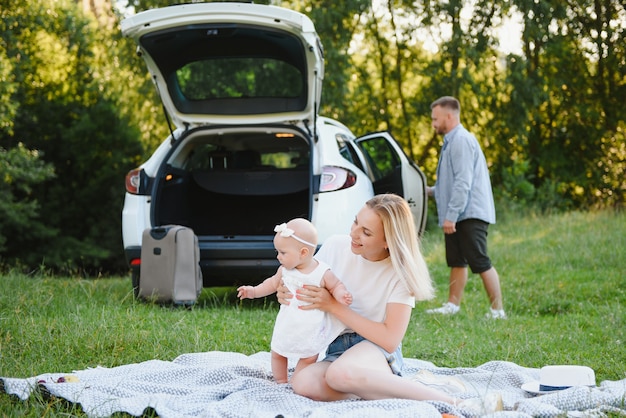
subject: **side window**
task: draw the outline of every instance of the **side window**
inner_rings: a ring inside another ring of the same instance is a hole
[[[384,137],[375,137],[361,141],[358,143],[363,152],[368,160],[374,181],[376,181],[386,177],[392,175],[400,163],[399,157]]]
[[[343,158],[350,162],[365,172],[363,165],[356,152],[354,148],[350,145],[349,141],[345,138],[343,134],[337,134],[336,137],[337,145],[341,154]]]
[[[193,170],[213,170],[217,168],[223,169],[228,165],[227,160],[229,157],[228,151],[211,144],[200,144],[191,151],[189,153],[183,168],[190,171]]]

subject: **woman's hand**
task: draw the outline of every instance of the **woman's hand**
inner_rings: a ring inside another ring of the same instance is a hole
[[[333,307],[337,302],[328,290],[324,288],[310,285],[306,285],[297,291],[296,298],[308,304],[299,308],[305,310],[318,309],[327,312],[331,311]]]
[[[277,288],[276,295],[277,295],[277,299],[279,303],[285,305],[289,305],[290,301],[293,297],[293,296],[289,291],[289,289],[283,284],[282,280],[280,284]]]

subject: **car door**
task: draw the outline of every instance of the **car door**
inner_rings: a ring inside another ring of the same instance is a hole
[[[394,193],[404,197],[408,203],[414,216],[417,230],[421,236],[425,228],[427,216],[427,185],[425,176],[415,162],[408,157],[397,142],[389,132],[376,132],[357,138],[353,142],[362,155],[364,169],[372,182],[375,194],[388,193]]]

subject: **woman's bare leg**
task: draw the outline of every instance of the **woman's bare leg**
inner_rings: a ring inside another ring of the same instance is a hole
[[[311,365],[294,374],[291,379],[291,384],[294,391],[296,393],[314,400],[323,401],[331,401],[355,398],[353,394],[344,393],[336,391],[328,386],[325,376],[328,368],[331,364],[330,362],[322,361]]]
[[[347,350],[339,359],[332,363],[320,362],[306,368],[292,378],[292,386],[295,392],[315,400],[331,401],[356,397],[369,400],[395,398],[419,400],[440,400],[454,405],[455,399],[445,393],[426,386],[418,382],[403,378],[392,373],[383,354],[378,347],[369,342],[364,341]]]

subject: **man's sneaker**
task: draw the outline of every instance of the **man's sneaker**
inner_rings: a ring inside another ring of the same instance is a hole
[[[432,314],[436,314],[453,315],[459,312],[460,308],[461,307],[450,302],[445,302],[442,307],[426,310],[427,313]]]
[[[497,309],[490,308],[490,313],[489,311],[486,315],[487,318],[498,319],[507,319],[507,317],[505,311],[501,309],[497,310]]]
[[[503,405],[501,393],[491,392],[481,398],[473,398],[461,400],[456,403],[456,406],[463,411],[470,413],[473,416],[480,416],[489,414],[503,410]]]
[[[411,380],[416,381],[430,387],[442,390],[450,394],[458,393],[466,391],[465,385],[457,378],[451,376],[439,375],[435,375],[431,372],[427,370],[421,370],[410,378]]]

